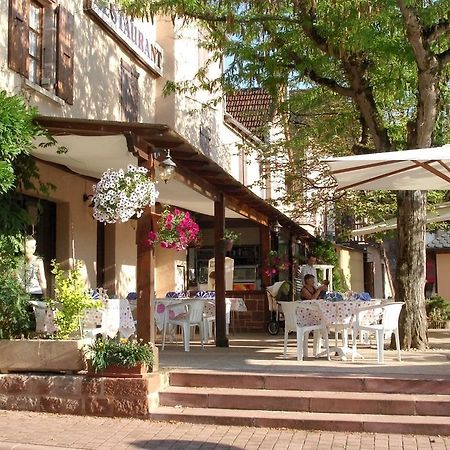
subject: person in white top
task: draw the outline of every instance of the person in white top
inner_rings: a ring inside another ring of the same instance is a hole
[[[46,297],[47,293],[47,285],[43,260],[34,254],[36,250],[36,240],[31,236],[27,236],[25,240],[25,259],[24,264],[19,274],[19,277],[27,293],[37,297]]]
[[[299,276],[302,287],[304,283],[304,277],[308,274],[313,276],[314,278],[314,287],[316,288],[318,287],[317,278],[317,272],[315,267],[313,266],[315,265],[317,261],[317,257],[313,254],[309,254],[308,256],[307,263],[300,268],[298,277]]]

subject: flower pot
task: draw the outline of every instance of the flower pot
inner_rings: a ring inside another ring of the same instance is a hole
[[[223,240],[224,246],[224,250],[227,252],[231,251],[233,247],[234,241],[235,240],[231,240],[225,239]]]
[[[109,365],[104,369],[100,371],[95,372],[88,361],[88,375],[92,377],[99,377],[122,378],[143,378],[147,376],[147,367],[144,363],[136,366],[130,367],[121,366],[117,365]]]

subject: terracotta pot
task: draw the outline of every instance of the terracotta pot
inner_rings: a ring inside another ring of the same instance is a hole
[[[136,365],[138,366],[128,367],[115,365],[111,365],[100,371],[95,372],[88,362],[88,376],[95,377],[125,378],[144,378],[147,374],[147,366],[144,364]]]
[[[229,240],[225,239],[223,240],[224,244],[224,250],[228,252],[232,250],[234,242],[233,240]]]

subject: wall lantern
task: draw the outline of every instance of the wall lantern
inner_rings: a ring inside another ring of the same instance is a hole
[[[159,172],[159,176],[160,180],[165,182],[166,183],[172,178],[175,172],[176,164],[172,159],[170,155],[170,151],[168,148],[166,151],[166,155],[165,159],[160,162]]]
[[[280,232],[282,228],[282,226],[278,221],[276,218],[275,221],[271,224],[271,228],[274,233],[278,235]]]

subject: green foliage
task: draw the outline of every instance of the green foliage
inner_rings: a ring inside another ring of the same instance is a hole
[[[29,304],[30,296],[26,293],[17,276],[16,270],[20,262],[20,258],[16,256],[20,247],[20,237],[2,235],[0,238],[0,339],[18,338],[29,335],[30,327],[30,313]]]
[[[329,188],[333,183],[320,161],[321,157],[409,148],[408,134],[423,104],[427,87],[419,83],[418,56],[406,30],[406,15],[400,7],[401,3],[422,28],[425,37],[435,26],[440,32],[424,46],[437,55],[445,55],[449,50],[448,12],[450,8],[450,0],[420,1],[371,0],[351,1],[330,0],[293,2],[286,0],[262,1],[222,0],[119,0],[119,4],[131,14],[151,18],[158,14],[197,22],[207,31],[202,46],[211,53],[208,65],[225,59],[225,73],[214,80],[205,78],[205,68],[200,68],[195,80],[170,81],[166,93],[191,92],[196,88],[208,89],[216,98],[219,84],[224,92],[249,87],[261,87],[273,96],[274,117],[271,126],[284,130],[271,145],[262,144],[259,149],[261,161],[269,168],[276,162],[277,171],[284,174],[290,191],[278,202],[296,206],[290,209],[300,217],[305,211],[312,212],[332,200],[345,216],[368,219],[375,222],[395,215],[395,194],[340,193],[336,196]],[[439,78],[436,122],[434,126],[433,146],[450,142],[450,118],[448,108],[450,94],[448,57],[436,69]],[[264,135],[268,130],[263,127],[258,134]],[[285,163],[280,163],[280,155],[284,156]],[[309,189],[307,197],[303,193],[305,188]]]
[[[67,271],[62,270],[57,262],[53,260],[52,263],[53,268],[51,273],[55,275],[55,300],[46,299],[51,306],[56,308],[55,321],[57,328],[57,337],[63,339],[70,337],[71,335],[80,330],[80,322],[83,316],[84,311],[89,308],[100,308],[101,302],[91,298],[86,289],[85,282],[82,277],[81,270],[81,261],[75,261],[74,268]]]
[[[95,372],[101,371],[111,365],[115,365],[129,367],[133,367],[140,364],[144,364],[151,369],[153,364],[153,348],[151,344],[147,344],[140,341],[135,341],[108,339],[97,339],[87,348],[86,356]]]
[[[34,139],[41,137],[45,140],[41,145],[45,147],[54,144],[55,140],[44,130],[36,124],[37,110],[26,105],[24,98],[20,96],[10,96],[4,91],[0,91],[0,235],[9,235],[14,236],[25,232],[26,226],[31,222],[26,212],[15,189],[23,189],[34,190],[45,195],[53,187],[49,184],[40,183],[39,174],[35,161],[30,155],[35,145]]]
[[[431,298],[426,301],[426,312],[428,318],[435,322],[450,320],[450,302],[441,297],[437,295],[433,295]]]
[[[318,264],[328,264],[334,266],[333,275],[333,287],[334,291],[344,291],[345,289],[344,282],[341,269],[340,271],[339,261],[335,246],[333,242],[319,238],[315,238],[310,245],[310,252],[317,256]]]
[[[240,237],[240,233],[238,233],[228,229],[225,229],[223,239],[226,240],[230,240],[236,242],[238,241]]]

